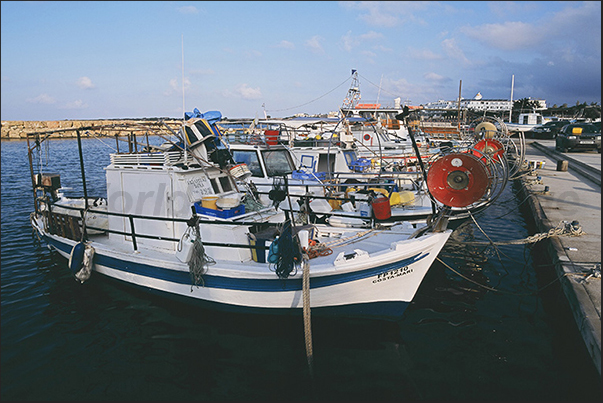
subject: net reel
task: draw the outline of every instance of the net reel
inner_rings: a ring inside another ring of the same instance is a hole
[[[449,216],[462,217],[482,210],[494,202],[501,194],[508,181],[509,166],[502,144],[490,142],[491,151],[487,143],[480,144],[479,148],[474,146],[456,149],[452,152],[441,152],[431,157],[428,163],[426,184],[431,198],[437,204],[446,208]]]
[[[479,150],[484,154],[490,155],[494,160],[498,161],[503,153],[509,165],[509,170],[508,174],[511,179],[520,170],[525,157],[525,139],[523,133],[519,133],[518,137],[515,140],[511,139],[508,129],[504,122],[500,118],[494,117],[483,117],[475,121],[476,125],[472,134],[467,132],[465,134],[466,139],[471,138],[471,141],[475,143],[473,147]]]

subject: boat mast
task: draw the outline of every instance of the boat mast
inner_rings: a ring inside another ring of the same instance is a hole
[[[358,74],[356,69],[352,69],[352,82],[345,98],[342,105],[342,110],[348,109],[351,114],[351,109],[355,108],[357,104],[361,97],[359,89]]]
[[[510,99],[511,103],[509,113],[509,123],[513,122],[512,121],[512,117],[513,101],[513,97],[514,79],[514,75],[512,75],[511,92]]]
[[[457,107],[457,127],[460,133],[460,129],[461,109],[461,100],[462,80],[460,80],[459,87],[459,91]]]
[[[185,98],[184,79],[184,52],[183,37],[183,33],[181,38],[182,48],[182,97],[183,113],[182,111],[183,120],[186,120]],[[184,159],[184,163],[188,166],[187,138],[186,131],[184,128],[184,122],[182,128],[183,135]]]

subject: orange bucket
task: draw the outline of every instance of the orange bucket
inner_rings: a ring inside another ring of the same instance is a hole
[[[378,196],[373,199],[371,203],[374,216],[378,220],[383,220],[387,219],[391,217],[391,209],[390,205],[389,198],[382,196]]]

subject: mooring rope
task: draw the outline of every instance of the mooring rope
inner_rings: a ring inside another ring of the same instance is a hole
[[[310,267],[308,254],[303,253],[302,264],[303,268],[302,277],[303,305],[304,329],[306,352],[309,373],[311,378],[314,379],[313,362],[313,349],[312,342],[310,296]]]
[[[464,241],[450,238],[448,242],[455,243],[460,243],[474,245],[504,245],[523,244],[534,243],[547,238],[555,236],[580,236],[586,234],[582,229],[581,225],[577,221],[569,222],[561,220],[557,226],[546,232],[534,234],[523,239],[504,241],[499,241],[495,242],[491,240],[487,242],[479,241]]]

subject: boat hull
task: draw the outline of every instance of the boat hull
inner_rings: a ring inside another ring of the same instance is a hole
[[[252,262],[245,264],[219,261],[214,265],[209,266],[200,285],[192,285],[188,265],[180,262],[170,254],[164,259],[145,255],[145,251],[134,253],[119,252],[92,240],[89,245],[95,248],[93,272],[159,295],[219,310],[268,314],[301,314],[303,309],[303,276],[301,268],[285,279],[278,278],[269,265]],[[317,259],[309,259],[310,287],[310,304],[313,314],[392,319],[399,318],[413,298],[420,284],[451,232],[447,231],[431,234],[393,244],[388,252],[369,257],[361,253],[347,261],[332,254],[326,264]],[[47,244],[68,260],[75,241],[46,233],[34,225]]]

